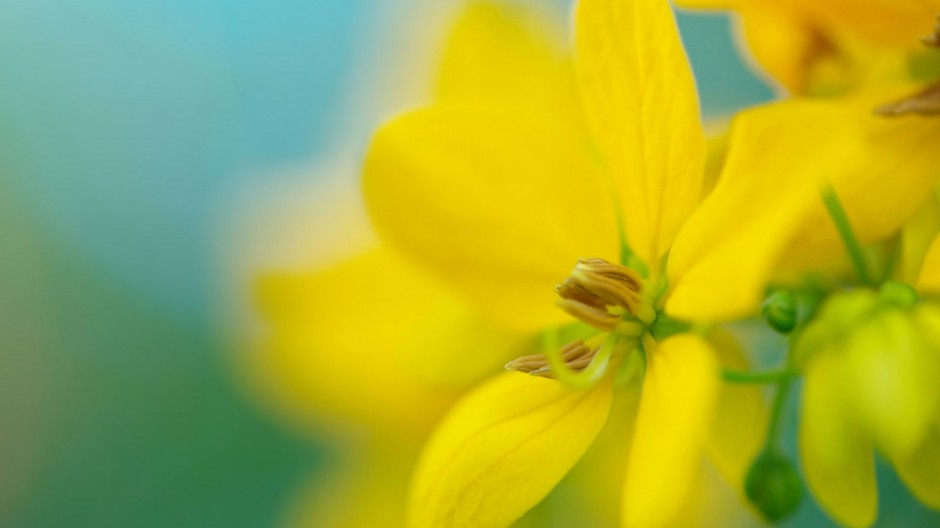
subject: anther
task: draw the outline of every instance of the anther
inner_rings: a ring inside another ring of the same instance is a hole
[[[608,331],[613,330],[620,321],[620,314],[624,311],[636,316],[639,312],[645,312],[642,294],[642,279],[638,273],[632,269],[597,258],[579,260],[571,274],[563,283],[556,287],[556,291],[561,298],[557,304],[569,314],[597,328]]]
[[[506,370],[522,372],[534,376],[552,379],[556,377],[552,370],[546,355],[541,354],[520,357],[504,365]],[[582,370],[590,364],[600,347],[590,348],[579,340],[565,345],[560,351],[560,355],[569,369],[576,371]]]
[[[559,299],[556,303],[557,306],[573,317],[590,325],[601,330],[608,331],[613,331],[621,320],[618,315],[609,313],[604,307],[597,307],[590,304],[572,299]]]

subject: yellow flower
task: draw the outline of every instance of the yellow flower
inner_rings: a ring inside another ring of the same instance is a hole
[[[796,341],[795,361],[805,375],[800,436],[800,455],[809,487],[825,510],[838,522],[851,526],[869,526],[877,516],[877,493],[874,464],[874,449],[884,454],[914,495],[929,507],[940,509],[940,391],[936,383],[940,372],[940,307],[933,299],[940,291],[940,211],[936,197],[927,191],[928,202],[903,228],[896,251],[900,262],[893,274],[894,279],[915,285],[922,298],[903,282],[885,281],[878,292],[865,286],[832,294]],[[912,127],[930,120],[892,122],[890,126]],[[921,148],[931,145],[928,137],[921,139]]]
[[[874,465],[874,447],[878,448],[894,466],[901,478],[921,501],[933,508],[940,509],[940,389],[936,382],[940,374],[940,305],[928,302],[917,303],[914,291],[902,283],[888,282],[879,293],[866,289],[837,294],[828,300],[817,317],[798,342],[796,352],[805,372],[800,439],[800,453],[809,487],[825,510],[837,521],[849,526],[869,526],[875,521],[877,508],[877,493]]]
[[[495,319],[532,332],[571,321],[553,303],[553,287],[573,263],[586,256],[570,288],[590,290],[588,303],[618,303],[651,324],[653,295],[639,283],[656,284],[662,259],[677,232],[699,200],[704,167],[704,147],[694,86],[668,4],[645,1],[632,3],[584,2],[578,7],[578,70],[588,122],[608,167],[598,164],[577,117],[578,102],[574,91],[563,93],[561,109],[544,105],[544,93],[559,89],[557,85],[535,86],[510,104],[478,100],[471,103],[434,105],[397,118],[377,132],[366,161],[364,183],[367,203],[380,232],[410,251]],[[587,449],[607,419],[614,382],[611,376],[601,376],[590,390],[573,391],[564,384],[506,373],[469,395],[450,413],[427,446],[416,474],[411,510],[413,526],[508,525],[545,496]],[[718,360],[706,339],[686,333],[657,343],[645,337],[648,365],[625,493],[638,499],[628,501],[624,517],[635,523],[667,522],[675,517],[698,463],[719,389]],[[619,213],[625,218],[625,233],[637,258],[650,267],[647,280],[619,264],[621,244],[617,226]],[[591,308],[575,294],[567,295],[570,310],[601,327],[608,323],[590,319]],[[607,354],[639,342],[612,330]],[[589,336],[587,345],[576,345],[584,359],[603,357]],[[603,286],[588,284],[595,279],[616,289],[600,302]],[[598,358],[585,371],[599,373],[608,363]],[[631,35],[645,47],[635,47],[622,36]]]
[[[414,522],[434,524],[452,514],[480,523],[507,524],[541,499],[591,444],[606,421],[615,386],[621,394],[638,353],[626,346],[640,341],[648,359],[624,494],[624,517],[630,524],[669,524],[688,494],[704,448],[729,480],[738,486],[761,441],[764,413],[758,390],[751,387],[720,387],[716,373],[720,364],[742,366],[732,347],[686,332],[666,338],[670,316],[709,322],[753,313],[775,268],[784,258],[802,266],[833,255],[839,236],[826,221],[815,186],[829,175],[866,243],[896,231],[931,180],[921,140],[934,130],[885,127],[823,104],[778,105],[743,115],[737,122],[724,173],[711,198],[692,214],[701,197],[704,150],[691,78],[665,1],[584,1],[578,11],[578,82],[563,48],[537,31],[523,31],[499,9],[480,5],[461,20],[443,62],[435,104],[393,120],[377,134],[365,166],[365,195],[380,232],[437,276],[428,277],[383,247],[332,270],[265,279],[259,289],[262,309],[275,331],[265,336],[262,374],[271,393],[303,423],[337,422],[370,438],[366,443],[383,461],[354,485],[375,508],[358,508],[358,519],[340,518],[341,524],[398,524],[396,501],[405,495],[401,480],[418,440],[462,389],[522,350],[536,333],[549,329],[571,331],[570,318],[554,307],[553,288],[578,259],[596,257],[617,263],[627,240],[634,256],[627,262],[648,272],[622,300],[641,324],[600,333],[615,336],[609,365],[595,362],[596,384],[580,392],[551,381],[508,373],[460,402],[427,448],[413,495]],[[908,177],[884,179],[898,167],[902,158]],[[858,191],[878,184],[879,201]],[[657,324],[663,338],[657,342],[647,331]],[[488,38],[467,38],[484,26]],[[656,311],[659,323],[650,323],[648,308]],[[594,314],[574,304],[575,314]],[[618,278],[631,271],[617,266]]]
[[[678,0],[680,6],[692,8],[731,9],[740,14],[741,29],[751,55],[766,71],[792,93],[823,92],[854,87],[881,78],[898,78],[908,75],[908,60],[916,55],[921,37],[930,33],[934,19],[940,11],[940,0]]]
[[[747,113],[737,118],[723,175],[709,198],[693,213],[701,197],[704,150],[693,84],[667,2],[652,0],[625,2],[586,0],[576,10],[576,70],[586,127],[577,118],[578,101],[566,82],[532,86],[508,103],[484,97],[458,103],[446,101],[397,117],[377,132],[366,159],[363,182],[367,205],[380,233],[452,286],[489,318],[529,332],[570,326],[570,313],[598,330],[579,333],[561,352],[549,345],[546,356],[521,357],[510,367],[562,380],[564,384],[510,373],[497,378],[465,397],[443,421],[425,449],[412,489],[411,520],[414,526],[506,526],[543,498],[578,460],[604,426],[614,392],[642,356],[647,363],[623,492],[623,521],[628,525],[668,525],[674,521],[710,436],[715,402],[721,390],[715,346],[698,334],[667,328],[674,318],[715,322],[753,313],[775,268],[783,263],[796,270],[832,260],[841,250],[839,235],[818,195],[825,180],[842,199],[859,236],[866,244],[890,236],[912,215],[936,180],[936,165],[927,147],[937,131],[932,124],[884,123],[860,105],[801,102],[780,104]],[[748,462],[759,447],[759,432],[732,438],[744,442],[732,481],[739,485]],[[555,308],[553,289],[576,263],[575,270],[560,288],[562,311]],[[904,178],[885,178],[901,168]]]
[[[420,444],[439,415],[468,385],[499,368],[532,341],[530,334],[507,330],[481,318],[465,300],[418,271],[389,248],[382,245],[353,250],[354,256],[341,263],[311,270],[267,272],[255,286],[256,305],[265,323],[248,366],[253,383],[269,405],[304,433],[332,441],[337,461],[298,492],[286,519],[287,526],[403,526],[405,495]],[[537,103],[558,116],[568,111],[570,121],[580,120],[569,63],[549,28],[529,11],[475,1],[463,11],[448,36],[437,80],[436,99],[443,101],[495,101]],[[606,470],[611,455],[622,456],[621,435],[610,435],[611,442],[598,442],[588,463],[578,475],[577,503],[590,502],[595,521],[610,524],[611,513],[597,506],[591,486],[599,469]],[[743,430],[732,418],[738,411],[761,421],[763,409],[749,388],[737,388],[721,393],[729,401],[715,427],[717,437],[738,438]],[[708,494],[709,503],[687,505],[688,514],[717,523],[727,518],[727,497]],[[349,238],[370,239],[369,234],[352,233],[347,225],[356,223],[340,213],[330,221]],[[746,464],[747,452],[720,451],[725,466]],[[741,353],[726,345],[727,361],[744,369]],[[634,409],[636,397],[627,396],[627,409]],[[626,415],[618,423],[632,427],[632,420]]]
[[[921,150],[923,127],[893,129],[853,107],[819,103],[780,104],[745,114],[737,120],[724,173],[710,198],[692,214],[702,195],[704,148],[694,87],[667,2],[653,0],[625,2],[590,0],[579,3],[576,15],[576,68],[587,127],[577,117],[578,102],[566,82],[532,86],[508,103],[483,97],[458,103],[446,101],[399,116],[377,132],[366,159],[363,184],[369,209],[380,233],[396,243],[491,318],[527,332],[566,326],[572,314],[598,330],[576,337],[561,352],[550,346],[546,356],[522,357],[510,366],[587,388],[578,391],[559,383],[507,373],[473,392],[451,411],[425,449],[412,492],[412,523],[416,526],[507,525],[544,497],[581,456],[604,425],[615,386],[614,372],[645,356],[646,370],[624,487],[623,518],[628,525],[667,525],[674,520],[709,434],[714,403],[720,391],[715,347],[701,335],[667,329],[672,316],[705,322],[752,314],[775,267],[786,259],[794,266],[829,260],[842,248],[817,191],[827,177],[843,199],[860,235],[867,243],[889,236],[908,218],[937,177],[928,150]],[[554,288],[577,261],[574,273],[560,288],[562,311],[555,309]],[[740,435],[745,460],[757,451],[753,435]],[[906,178],[883,178],[902,165]],[[882,195],[859,192],[869,185],[877,186]],[[740,483],[743,463],[731,480]]]

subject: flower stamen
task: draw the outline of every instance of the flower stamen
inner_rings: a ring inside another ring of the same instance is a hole
[[[583,302],[572,299],[561,299],[556,301],[556,305],[567,313],[575,318],[603,331],[613,331],[621,320],[618,315],[609,313],[605,308],[599,308]]]
[[[550,365],[548,357],[544,354],[537,354],[516,358],[505,365],[506,370],[522,372],[534,376],[552,379],[557,378]],[[573,371],[580,371],[586,368],[594,358],[600,347],[589,347],[583,341],[579,340],[568,344],[561,348],[560,355],[567,367]]]
[[[556,287],[556,291],[561,298],[556,304],[565,311],[579,320],[604,331],[613,331],[622,320],[621,315],[625,312],[635,316],[642,314],[645,318],[649,317],[649,310],[643,300],[642,293],[643,281],[639,273],[627,267],[597,258],[579,260],[571,274],[565,281]]]

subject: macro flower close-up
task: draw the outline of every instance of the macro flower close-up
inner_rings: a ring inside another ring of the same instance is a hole
[[[416,0],[307,3],[298,1],[126,9],[58,1],[0,9],[0,25],[11,37],[0,49],[10,80],[0,92],[0,182],[4,187],[0,238],[12,249],[0,276],[7,421],[0,443],[0,526],[225,526],[458,528],[889,527],[940,527],[940,3],[935,0]]]
[[[706,151],[692,77],[667,2],[582,0],[576,7],[573,69],[586,127],[566,115],[531,102],[511,104],[478,96],[468,101],[444,101],[395,118],[377,131],[363,167],[364,198],[378,230],[499,322],[541,333],[541,347],[505,366],[531,376],[504,375],[470,394],[450,412],[426,445],[413,482],[409,509],[412,526],[497,526],[509,524],[544,497],[586,450],[606,420],[612,394],[636,379],[642,390],[626,464],[621,519],[625,526],[669,526],[675,523],[707,443],[715,451],[742,449],[710,436],[721,383],[721,356],[709,341],[712,324],[755,313],[774,266],[805,250],[808,262],[841,247],[833,226],[813,225],[807,241],[798,232],[839,188],[888,177],[894,164],[908,168],[885,192],[909,194],[898,211],[881,211],[867,203],[875,197],[844,194],[849,211],[870,214],[879,224],[856,234],[870,240],[898,227],[935,184],[938,165],[925,154],[904,159],[864,134],[868,118],[837,105],[785,102],[745,112],[733,124],[723,168],[713,191],[704,188]],[[737,419],[735,406],[762,406],[759,392],[725,399],[727,420]],[[730,485],[744,489],[743,474],[726,467]],[[918,124],[909,126],[930,138],[937,128]],[[788,189],[768,193],[786,175]],[[788,242],[807,246],[785,254]],[[736,426],[761,431],[762,422]]]

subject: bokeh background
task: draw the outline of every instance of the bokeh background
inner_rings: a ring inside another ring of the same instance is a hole
[[[354,194],[355,169],[371,128],[396,109],[421,99],[437,40],[459,2],[423,0],[347,0],[340,2],[297,0],[13,0],[0,3],[0,527],[253,527],[278,525],[297,490],[330,461],[329,447],[288,427],[252,390],[251,372],[241,366],[237,339],[250,319],[243,288],[253,272],[268,266],[319,262],[344,235],[330,207]],[[736,51],[725,15],[681,15],[680,23],[699,84],[705,115],[712,120],[774,96],[771,88],[750,72]],[[814,527],[822,518],[809,506],[795,523]],[[564,13],[568,3],[555,0],[550,7]]]

